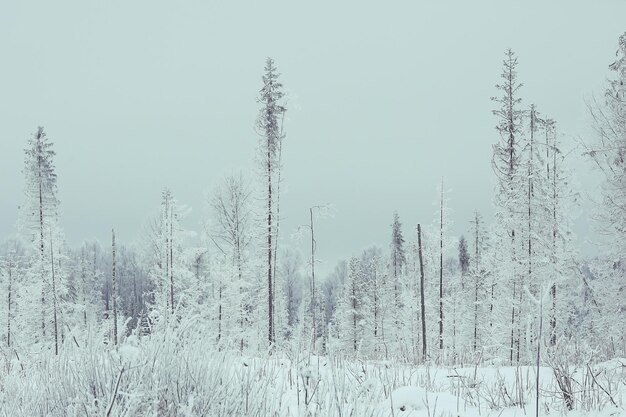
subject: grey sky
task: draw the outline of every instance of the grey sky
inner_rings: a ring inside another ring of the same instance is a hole
[[[0,218],[0,238],[12,233],[22,195],[23,148],[29,135],[42,124],[56,146],[63,223],[70,244],[93,238],[105,239],[112,224],[123,242],[135,240],[147,216],[157,208],[162,187],[169,186],[179,201],[194,208],[185,224],[197,230],[203,211],[203,195],[232,170],[253,170],[257,140],[253,127],[265,56],[274,57],[290,97],[284,157],[282,211],[285,241],[297,226],[308,221],[308,206],[329,202],[337,206],[334,218],[318,222],[319,255],[328,271],[336,259],[347,256],[374,242],[387,246],[393,210],[398,210],[408,238],[412,238],[415,224],[432,222],[438,179],[443,175],[450,193],[455,235],[465,232],[474,208],[490,218],[494,179],[490,164],[492,143],[497,140],[489,97],[495,94],[504,50],[509,46],[519,54],[519,72],[525,104],[536,103],[540,111],[557,120],[560,131],[569,135],[585,135],[588,119],[582,97],[601,91],[620,34],[625,31],[626,1],[411,1],[401,2],[335,1],[301,2],[248,1],[73,1],[5,1],[0,7]],[[595,189],[596,181],[587,172],[588,164],[575,166],[584,189]],[[577,231],[582,241],[589,232],[585,221],[579,219]],[[593,250],[581,243],[583,252]]]

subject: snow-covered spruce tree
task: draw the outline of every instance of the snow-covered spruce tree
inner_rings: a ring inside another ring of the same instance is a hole
[[[459,239],[458,248],[458,260],[462,278],[462,286],[465,287],[465,283],[466,277],[469,271],[470,265],[470,258],[468,246],[466,238],[462,235]]]
[[[471,351],[467,342],[471,339],[471,332],[473,323],[470,318],[473,314],[473,291],[470,278],[470,267],[471,257],[468,242],[463,234],[459,239],[457,248],[458,252],[455,260],[456,266],[456,276],[452,286],[453,292],[451,295],[452,308],[448,308],[453,313],[453,332],[452,330],[454,357],[456,360]],[[455,272],[454,268],[449,268],[451,272]]]
[[[518,212],[523,196],[520,175],[520,151],[522,132],[522,121],[524,112],[521,108],[521,99],[518,92],[522,85],[517,80],[517,69],[518,61],[514,51],[506,50],[501,77],[503,81],[496,86],[501,95],[491,98],[499,107],[492,112],[498,119],[496,129],[500,135],[500,140],[493,147],[492,165],[498,180],[495,202],[496,241],[494,246],[498,248],[495,258],[498,266],[497,275],[497,300],[511,300],[511,302],[503,302],[496,306],[498,322],[496,327],[509,333],[507,342],[505,333],[499,338],[504,348],[508,350],[509,363],[519,360],[521,325],[519,297],[522,291],[519,261],[521,240],[520,231],[522,222]]]
[[[368,312],[369,297],[367,291],[367,287],[361,264],[357,257],[352,257],[349,263],[348,274],[341,293],[336,314],[340,345],[346,353],[350,352],[355,356],[360,354],[361,350],[367,350],[367,346],[362,346],[371,340],[368,323],[369,319]]]
[[[317,243],[315,231],[315,219],[317,215],[324,215],[328,213],[329,205],[314,205],[309,208],[309,225],[303,226],[310,231],[310,255],[308,264],[310,269],[309,284],[305,290],[306,294],[304,299],[307,301],[306,314],[306,318],[302,323],[308,325],[307,333],[311,335],[310,337],[312,350],[317,352],[319,347],[317,341],[323,334],[324,324],[324,316],[323,295],[319,288],[319,278],[316,274],[316,253]]]
[[[577,274],[574,259],[575,255],[571,243],[571,212],[575,195],[571,188],[569,177],[564,165],[563,153],[556,140],[555,123],[551,120],[541,118],[535,107],[531,106],[529,112],[528,134],[524,138],[524,145],[520,153],[520,163],[519,176],[524,196],[519,205],[520,210],[517,217],[523,220],[519,226],[518,236],[521,241],[518,254],[520,276],[517,301],[519,323],[516,328],[515,357],[517,361],[530,362],[534,357],[540,330],[540,305],[546,304],[542,318],[547,323],[542,327],[549,330],[540,336],[554,347],[557,339],[557,320],[563,324],[571,320],[571,312],[564,301],[560,302],[557,298],[557,287],[567,288],[573,277]],[[551,301],[548,305],[545,295],[549,289]]]
[[[25,321],[19,326],[29,332],[34,341],[48,345],[52,342],[54,353],[58,354],[62,339],[61,307],[62,301],[61,297],[66,291],[64,270],[60,263],[63,256],[62,247],[63,239],[59,224],[59,202],[57,198],[57,177],[55,172],[53,143],[47,137],[42,127],[39,127],[29,140],[25,153],[25,201],[20,214],[20,229],[26,241],[32,243],[28,264],[28,277],[22,289],[24,299],[29,304],[29,308],[23,310]],[[39,311],[39,318],[33,317],[35,311]]]
[[[3,345],[9,348],[16,344],[16,334],[18,331],[15,321],[18,308],[28,306],[20,306],[17,297],[17,287],[21,285],[24,277],[25,259],[25,249],[19,239],[12,238],[3,243],[0,247],[0,284],[6,297],[2,300],[0,310],[0,322],[4,330],[0,339]]]
[[[182,244],[184,233],[180,225],[180,219],[185,213],[184,207],[179,206],[168,188],[163,190],[158,216],[153,221],[147,234],[147,246],[150,248],[147,261],[150,266],[150,275],[153,282],[154,298],[150,314],[154,323],[158,323],[162,327],[176,324],[183,310],[189,306],[191,296],[190,291],[193,286],[193,275],[183,249]]]
[[[602,171],[605,176],[604,190],[604,209],[601,215],[605,232],[612,234],[615,239],[611,246],[615,248],[617,253],[623,254],[626,243],[624,231],[626,227],[626,185],[626,41],[626,32],[619,39],[619,44],[616,60],[608,67],[614,74],[610,80],[604,95],[605,100],[603,104],[595,103],[589,107],[594,122],[593,126],[596,132],[596,142],[590,144],[588,154]]]
[[[625,351],[626,339],[626,331],[623,318],[626,311],[626,289],[624,268],[626,247],[626,32],[619,37],[615,61],[608,66],[612,73],[604,95],[604,103],[594,102],[589,108],[594,121],[593,126],[596,132],[596,139],[594,143],[589,144],[587,153],[606,177],[602,189],[603,196],[602,207],[599,213],[599,229],[608,236],[609,245],[606,252],[606,267],[596,267],[593,274],[606,283],[610,289],[606,294],[606,298],[600,297],[601,291],[597,291],[598,305],[604,310],[601,314],[611,323],[611,333],[620,335],[616,344],[614,337],[610,345],[621,345]],[[620,317],[616,320],[611,319]]]
[[[426,319],[427,323],[436,323],[436,325],[428,327],[428,332],[426,336],[429,340],[428,344],[431,348],[429,355],[440,363],[446,360],[446,354],[449,353],[448,348],[452,346],[445,341],[444,327],[445,313],[445,299],[450,293],[444,285],[445,266],[444,261],[445,254],[454,250],[454,241],[448,238],[448,231],[452,224],[450,218],[451,212],[448,201],[447,192],[443,187],[443,181],[436,186],[437,199],[432,203],[436,208],[433,221],[428,229],[422,230],[423,260],[427,278],[425,283]]]
[[[532,359],[539,331],[539,308],[537,302],[543,293],[543,287],[547,283],[550,241],[548,232],[551,228],[545,159],[545,151],[540,140],[540,130],[544,122],[539,116],[535,106],[531,105],[529,111],[529,118],[528,133],[525,137],[524,145],[521,151],[520,170],[520,178],[523,174],[524,201],[520,206],[521,211],[520,216],[523,220],[519,230],[521,241],[519,256],[521,271],[521,285],[522,291],[518,291],[518,302],[520,321],[519,332],[517,343],[522,345],[516,353],[521,361],[528,362]]]
[[[334,269],[324,282],[322,286],[324,309],[324,320],[325,330],[323,334],[323,345],[327,347],[330,338],[336,334],[339,324],[337,315],[344,285],[347,280],[348,274],[348,263],[344,260],[338,262]]]
[[[109,338],[109,324],[108,319],[110,308],[111,288],[108,270],[110,258],[98,242],[92,242],[90,245],[90,276],[99,291],[97,296],[99,302],[96,311],[96,318],[98,325],[98,329],[102,336],[102,340],[108,343]]]
[[[623,356],[626,349],[624,337],[626,331],[624,321],[625,310],[623,306],[624,284],[624,276],[626,272],[623,261],[617,258],[613,258],[613,262],[605,255],[589,262],[585,275],[584,287],[582,293],[582,302],[577,312],[583,318],[574,329],[578,331],[579,338],[575,339],[578,343],[579,349],[584,352],[594,352],[598,360],[605,360],[617,357]]]
[[[511,253],[516,253],[512,266],[516,272],[509,288],[504,287],[497,293],[501,296],[514,293],[511,326],[509,362],[528,362],[533,360],[539,334],[540,305],[546,290],[550,289],[552,300],[551,307],[543,317],[544,321],[550,316],[550,341],[556,343],[557,302],[556,295],[557,281],[561,286],[572,276],[574,268],[569,225],[568,210],[572,191],[566,186],[567,181],[562,164],[556,164],[562,158],[556,156],[562,151],[557,147],[553,121],[541,118],[534,105],[528,110],[528,134],[519,136],[521,146],[518,153],[517,172],[512,183],[513,189],[512,200],[517,202],[509,214],[516,231],[516,242]],[[500,283],[504,282],[501,268],[498,272]],[[502,242],[501,235],[497,235],[498,242]],[[501,229],[501,225],[496,223],[497,231]],[[562,308],[564,317],[569,315]],[[502,307],[507,310],[506,302]]]
[[[112,342],[115,347],[118,343],[118,281],[116,266],[116,251],[115,232],[112,228],[112,262],[111,274],[112,292],[112,319],[113,323]]]
[[[243,288],[245,292],[240,291],[240,284],[236,279],[238,272],[232,264],[229,256],[217,255],[212,259],[211,274],[212,293],[207,307],[210,309],[214,340],[219,349],[235,349],[239,350],[252,348],[256,348],[253,343],[252,330],[248,328],[256,323],[246,321],[246,318],[252,318],[254,310],[248,311],[249,308],[253,308],[242,295],[247,293],[247,288]]]
[[[149,290],[149,278],[145,269],[139,261],[137,251],[134,247],[118,243],[117,248],[117,266],[118,276],[123,279],[118,280],[118,291],[119,309],[121,317],[128,320],[128,329],[137,329],[142,318],[148,310],[146,296]],[[191,256],[184,255],[185,260],[191,259]]]
[[[227,176],[221,186],[215,190],[211,203],[215,220],[215,227],[213,233],[213,238],[217,247],[229,258],[237,274],[239,280],[243,279],[246,260],[247,250],[252,238],[251,233],[251,217],[250,198],[251,192],[249,186],[245,183],[241,174]]]
[[[393,298],[390,301],[394,307],[391,314],[393,320],[389,334],[390,338],[393,342],[394,350],[397,354],[401,349],[406,335],[405,328],[405,323],[403,320],[405,307],[402,295],[405,288],[405,270],[406,264],[405,241],[402,231],[402,225],[400,222],[398,213],[394,211],[393,218],[390,247],[389,278],[388,282],[392,289]]]
[[[115,259],[116,291],[113,287],[113,247],[103,250],[97,242],[84,242],[79,249],[74,252],[71,258],[71,267],[72,271],[71,288],[72,311],[76,325],[72,329],[72,335],[85,344],[91,342],[90,335],[99,334],[100,340],[107,344],[114,344],[114,328],[117,323],[118,335],[118,344],[122,343],[124,337],[134,330],[144,334],[150,333],[147,317],[152,289],[148,269],[141,261],[137,250],[121,243],[116,234],[115,249]],[[113,319],[117,310],[117,322]],[[139,330],[140,325],[145,325],[143,329]]]
[[[419,299],[419,277],[420,275],[418,253],[418,241],[411,239],[407,247],[406,287],[403,296],[403,301],[406,306],[405,313],[405,319],[407,326],[409,337],[406,343],[407,345],[406,352],[408,360],[418,364],[420,355],[419,353],[420,333],[419,310],[420,306]],[[415,236],[408,235],[414,238]]]
[[[263,84],[258,101],[262,105],[256,123],[256,129],[261,138],[260,143],[260,160],[266,192],[266,223],[265,248],[267,252],[267,283],[268,307],[267,311],[268,327],[268,341],[271,346],[276,340],[274,325],[274,273],[273,268],[275,261],[273,254],[275,236],[274,213],[273,203],[276,198],[276,174],[279,167],[279,152],[284,135],[282,128],[282,119],[286,109],[282,103],[283,96],[282,85],[278,80],[279,74],[272,58],[267,57],[266,61],[265,72],[262,78]]]
[[[80,255],[77,255],[75,251],[69,251],[69,263],[67,268],[68,272],[67,282],[68,290],[68,306],[67,314],[73,316],[73,320],[76,324],[72,330],[77,333],[83,334],[86,327],[84,324],[85,320],[85,310],[81,301],[82,281],[80,265]]]
[[[391,275],[393,279],[393,285],[394,303],[397,308],[400,308],[400,294],[402,290],[401,285],[401,276],[403,273],[403,268],[406,263],[406,257],[404,247],[405,240],[404,239],[399,218],[398,213],[394,211],[394,216],[392,226],[392,236],[390,245],[391,251]]]
[[[97,259],[95,264],[99,266],[96,272],[100,281],[101,295],[103,302],[103,309],[100,313],[102,320],[98,329],[103,344],[116,348],[121,339],[123,333],[123,325],[124,321],[121,309],[119,284],[122,275],[119,266],[119,246],[112,228],[111,233],[111,239],[106,249],[101,248],[96,244],[96,249]]]
[[[474,355],[480,354],[479,350],[487,344],[492,344],[494,340],[489,340],[492,332],[493,324],[493,300],[495,287],[495,283],[487,281],[488,275],[488,262],[485,262],[486,242],[486,231],[482,217],[476,210],[472,222],[472,255],[470,258],[468,274],[472,284],[467,286],[470,291],[469,298],[471,301],[472,311],[468,315],[472,318],[470,339],[471,349]],[[487,327],[484,323],[488,323]]]
[[[443,263],[443,273],[446,278],[446,281],[442,299],[443,303],[443,316],[445,321],[445,325],[443,329],[443,335],[446,342],[447,362],[452,364],[463,363],[463,359],[465,354],[466,329],[467,329],[465,318],[467,316],[468,306],[466,302],[467,298],[463,290],[462,283],[462,276],[459,262],[457,257],[452,256],[445,259]]]
[[[210,233],[211,239],[216,247],[220,261],[225,264],[221,269],[222,273],[230,270],[234,275],[221,277],[218,289],[218,298],[226,291],[235,297],[223,305],[228,311],[218,311],[218,318],[222,317],[223,312],[236,320],[229,332],[236,338],[239,349],[243,350],[249,337],[252,309],[249,301],[252,288],[251,273],[248,262],[249,250],[252,239],[252,214],[250,204],[251,191],[249,186],[245,183],[241,174],[237,175],[232,174],[226,177],[223,182],[214,192],[210,199],[211,213],[214,220]]]
[[[370,337],[372,342],[368,354],[371,357],[386,357],[388,353],[385,337],[385,327],[393,324],[387,322],[391,316],[385,307],[389,305],[396,295],[388,291],[387,278],[384,265],[382,249],[376,246],[373,246],[364,250],[360,257],[360,261],[370,303],[368,304],[370,320],[372,326],[369,330]]]
[[[103,290],[107,287],[102,283],[102,272],[97,269],[99,248],[97,243],[84,242],[81,246],[71,252],[68,263],[70,293],[69,302],[74,324],[71,330],[72,336],[76,338],[81,346],[88,344],[90,333],[100,333],[101,320],[103,316],[104,307],[102,301],[106,298]]]
[[[302,271],[303,264],[301,253],[290,249],[285,249],[281,257],[280,268],[280,275],[282,279],[283,292],[285,296],[285,307],[286,327],[284,337],[287,341],[291,339],[299,323],[300,318],[299,316],[300,306],[303,300],[304,281]]]
[[[550,287],[550,291],[551,305],[549,311],[549,343],[551,347],[556,346],[557,338],[557,287],[558,271],[557,264],[559,261],[557,250],[558,234],[561,219],[558,219],[557,214],[562,208],[563,203],[558,186],[562,177],[563,170],[556,132],[556,124],[554,120],[550,119],[545,119],[542,124],[545,136],[545,160],[547,187],[547,198],[548,222],[552,227],[548,232],[549,259],[547,267],[548,273],[547,282]],[[556,172],[560,169],[560,173]],[[559,162],[557,165],[557,158]]]
[[[174,299],[175,295],[174,286],[174,234],[174,223],[175,219],[174,208],[175,204],[170,189],[164,189],[162,196],[162,213],[161,238],[163,242],[163,252],[164,266],[162,280],[162,284],[164,288],[166,311],[170,311],[174,314],[175,304]]]
[[[572,184],[572,175],[567,165],[567,156],[571,153],[566,151],[563,145],[558,139],[556,124],[553,120],[547,119],[542,122],[545,139],[545,152],[547,187],[547,237],[549,262],[546,269],[546,286],[550,288],[550,302],[546,313],[544,328],[548,330],[545,338],[549,339],[549,344],[553,349],[561,338],[570,339],[574,337],[573,328],[577,320],[575,306],[579,305],[579,291],[582,275],[577,265],[577,253],[574,248],[573,242],[574,236],[572,229],[573,213],[578,204],[578,194]]]

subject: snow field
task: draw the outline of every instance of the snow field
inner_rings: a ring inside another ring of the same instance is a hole
[[[175,333],[139,339],[130,337],[116,350],[106,351],[96,344],[81,348],[66,342],[60,356],[32,353],[20,362],[7,351],[2,351],[0,387],[0,416],[124,416],[170,416],[185,417],[208,416],[359,416],[372,417],[420,416],[437,417],[462,416],[535,416],[535,367],[472,367],[450,368],[427,365],[394,364],[389,361],[369,362],[336,356],[324,357],[304,353],[292,354],[284,352],[248,357],[232,351],[215,351],[204,342],[205,335],[199,332],[184,339]],[[623,403],[626,396],[626,359],[616,359],[604,363],[572,369],[574,410],[568,412],[551,367],[540,367],[540,415],[601,416],[626,416]]]

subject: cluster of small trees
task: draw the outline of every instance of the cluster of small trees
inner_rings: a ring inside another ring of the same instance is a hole
[[[544,336],[539,333],[545,317],[549,323],[548,338],[552,346],[556,345],[557,334],[563,334],[564,326],[557,326],[557,319],[568,321],[574,312],[558,305],[557,288],[568,292],[579,278],[571,242],[570,215],[576,196],[570,185],[570,177],[565,168],[565,152],[559,141],[554,120],[541,116],[533,103],[525,109],[519,94],[521,86],[517,80],[517,57],[509,50],[503,65],[502,84],[498,85],[501,95],[492,99],[502,107],[494,111],[499,121],[497,127],[502,139],[494,148],[493,165],[500,185],[496,201],[496,221],[494,241],[498,248],[495,257],[494,275],[498,278],[495,291],[499,298],[510,300],[504,308],[509,319],[499,323],[500,338],[507,334],[508,359],[511,363],[530,360],[535,342]],[[549,314],[539,313],[549,301]],[[546,300],[546,290],[551,294]]]
[[[131,335],[150,337],[180,323],[183,316],[194,317],[214,335],[212,342],[217,348],[256,352],[279,347],[304,348],[321,354],[331,351],[362,357],[455,363],[480,360],[513,363],[529,363],[538,344],[556,349],[565,343],[581,351],[602,346],[606,357],[626,351],[624,263],[626,188],[626,34],[621,37],[617,61],[611,67],[617,74],[606,92],[606,103],[591,106],[600,140],[589,147],[588,154],[606,172],[604,223],[614,238],[614,253],[583,263],[574,250],[571,211],[577,199],[567,167],[567,151],[557,132],[555,122],[521,101],[515,53],[507,50],[497,97],[493,98],[500,140],[493,146],[493,165],[498,181],[495,199],[495,222],[488,226],[477,211],[471,217],[468,239],[451,237],[447,194],[441,181],[436,218],[428,225],[418,224],[406,238],[397,212],[393,215],[389,251],[375,245],[341,263],[323,282],[315,277],[314,206],[310,211],[311,254],[308,265],[298,251],[279,247],[281,160],[284,131],[285,100],[275,63],[267,58],[259,100],[260,110],[255,127],[259,136],[259,182],[251,183],[241,174],[229,174],[207,198],[207,213],[198,244],[192,246],[180,223],[187,210],[164,188],[158,213],[150,220],[140,243],[133,246],[118,244],[112,231],[110,246],[88,241],[76,250],[66,246],[62,232],[52,143],[40,127],[29,141],[25,155],[25,203],[21,206],[18,236],[6,241],[0,251],[0,285],[7,296],[2,303],[3,342],[15,355],[40,348],[58,354],[66,342],[80,347],[93,342],[115,346]]]
[[[557,133],[556,122],[540,114],[535,105],[524,106],[520,93],[522,85],[518,82],[517,59],[513,51],[507,50],[503,61],[502,82],[496,86],[500,95],[493,98],[500,140],[493,146],[493,166],[498,182],[495,199],[495,222],[487,227],[478,212],[472,217],[469,241],[462,237],[458,240],[458,259],[443,259],[453,240],[447,233],[446,203],[442,185],[439,210],[434,226],[405,249],[396,214],[394,219],[390,252],[385,256],[380,249],[371,249],[349,262],[335,317],[337,338],[345,349],[369,357],[399,357],[415,360],[431,359],[452,363],[480,360],[513,364],[534,362],[538,347],[546,346],[552,352],[566,348],[579,357],[593,352],[607,358],[624,353],[626,338],[624,298],[626,287],[623,265],[623,246],[614,245],[607,255],[583,262],[576,253],[571,225],[573,212],[580,197],[572,186],[567,157],[571,151]],[[624,155],[626,151],[626,86],[626,39],[626,34],[620,38],[619,58],[609,67],[618,73],[606,93],[606,104],[591,106],[600,139],[587,152],[607,174],[603,214],[608,231],[619,244],[623,243],[624,195]],[[389,310],[380,310],[381,301]]]
[[[593,260],[584,271],[586,275],[585,285],[586,315],[592,318],[584,324],[584,332],[594,339],[604,341],[604,348],[609,355],[615,352],[624,352],[626,328],[626,283],[624,265],[624,255],[626,248],[626,159],[626,32],[619,39],[616,59],[609,67],[613,74],[605,91],[603,102],[593,102],[588,106],[594,121],[593,126],[596,132],[596,141],[587,145],[587,154],[601,171],[605,179],[602,189],[603,197],[598,215],[599,225],[609,241],[603,256]]]
[[[283,315],[293,322],[298,307],[290,304],[291,313],[275,313],[284,285],[276,282],[278,229],[278,204],[282,134],[283,95],[273,60],[268,58],[259,99],[261,106],[256,126],[261,139],[259,148],[267,211],[262,221],[254,211],[251,186],[241,176],[229,175],[207,200],[209,218],[202,231],[202,244],[196,247],[187,245],[189,233],[182,229],[180,221],[187,209],[178,203],[170,189],[163,189],[158,213],[149,220],[144,234],[136,246],[119,245],[112,230],[110,244],[86,243],[76,251],[66,246],[60,224],[53,145],[41,126],[29,141],[25,154],[25,203],[21,208],[17,235],[6,242],[2,248],[1,279],[7,294],[2,321],[6,323],[3,345],[12,349],[17,356],[20,352],[52,349],[56,355],[67,340],[79,346],[93,340],[114,346],[131,334],[146,336],[178,324],[183,315],[196,314],[215,331],[215,341],[221,348],[235,343],[240,349],[262,346],[260,326],[265,322],[265,341],[276,344],[277,325],[284,333]],[[258,280],[260,254],[265,251],[267,281]],[[292,298],[300,290],[290,277]],[[264,304],[258,296],[263,290],[267,296]]]

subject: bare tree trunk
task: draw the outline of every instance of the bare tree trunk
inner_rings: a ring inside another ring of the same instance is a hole
[[[440,208],[440,254],[439,277],[439,349],[443,351],[443,283],[443,179],[442,177],[441,185]]]
[[[557,169],[556,165],[557,159],[557,153],[556,132],[554,135],[554,142],[552,151],[553,155],[553,171],[552,175],[553,197],[553,225],[552,240],[553,264],[556,268],[557,257],[556,251],[557,231],[557,206],[558,202],[557,183]],[[556,346],[556,313],[557,315],[556,306],[556,269],[555,267],[553,280],[555,280],[552,284],[550,291],[552,300],[552,306],[550,318],[550,346]]]
[[[477,349],[478,331],[478,285],[475,285],[474,304],[474,324],[473,345],[473,349],[474,353]]]
[[[452,350],[454,364],[456,360],[456,310],[457,298],[456,289],[454,289],[455,294],[454,295],[453,310],[452,314],[453,314],[453,337]]]
[[[12,261],[9,261],[8,278],[8,300],[7,323],[7,347],[11,347],[11,318],[12,296],[12,283],[13,279],[12,274],[13,265]]]
[[[220,341],[222,336],[222,285],[221,276],[218,288],[218,332],[217,339],[218,345]]]
[[[45,281],[46,283],[44,266],[45,262],[44,235],[44,225],[43,202],[42,176],[41,173],[41,157],[38,155],[38,166],[39,206],[39,224],[40,240],[41,276],[42,290],[41,294],[42,310],[42,334],[44,338],[46,336],[45,319],[46,319],[45,302]]]
[[[116,346],[118,342],[118,329],[117,325],[118,321],[117,314],[117,289],[116,266],[116,255],[115,234],[112,228],[112,294],[113,316],[113,342]]]
[[[314,230],[313,213],[313,209],[311,206],[310,211],[310,217],[311,239],[311,271],[312,275],[311,288],[311,304],[313,324],[313,348],[315,348],[315,343],[317,335],[316,310],[317,310],[316,306],[315,289],[315,245]]]
[[[81,253],[81,270],[82,292],[83,316],[83,318],[85,329],[87,328],[87,304],[86,295],[87,289],[86,280],[85,257],[85,247],[83,246]]]
[[[550,345],[554,347],[556,344],[556,284],[553,283],[550,290],[552,302],[552,308],[550,320],[550,332],[551,330],[550,339]]]
[[[480,251],[479,247],[480,243],[479,234],[479,217],[476,211],[474,220],[475,228],[475,261],[476,265],[475,270],[474,285],[475,289],[474,294],[474,324],[473,345],[473,349],[474,353],[477,349],[478,331],[478,301],[479,279],[481,274],[480,267]]]
[[[513,290],[511,308],[511,324],[510,347],[510,364],[513,365],[514,353],[514,348],[516,339],[515,335],[516,325],[516,317],[520,317],[519,312],[516,316],[517,292],[517,280],[518,280],[516,268],[517,258],[516,259],[515,236],[515,231],[514,228],[511,232],[511,264],[513,268],[512,273],[512,278]],[[493,286],[492,288],[492,300],[493,298]]]
[[[513,284],[512,310],[511,319],[511,325],[510,348],[510,364],[513,365],[514,351],[515,329],[515,314],[516,292],[516,282],[514,279]]]
[[[267,248],[268,252],[267,257],[268,297],[268,339],[270,346],[275,343],[274,326],[274,310],[272,262],[272,176],[271,149],[270,138],[268,138],[267,151],[267,170],[268,192],[268,198],[267,202],[268,206],[267,219]]]
[[[394,282],[394,295],[395,311],[394,311],[396,331],[397,333],[400,325],[398,313],[400,310],[400,303],[399,299],[400,295],[399,293],[398,270],[398,252],[397,254],[398,249],[394,247],[393,260]]]
[[[533,182],[533,177],[534,173],[532,168],[533,158],[534,133],[536,126],[536,115],[534,105],[531,106],[530,131],[530,149],[528,171],[528,228],[528,275],[527,284],[531,294],[536,284],[533,280],[532,271],[532,214],[533,216],[532,207],[532,198],[534,197]],[[520,292],[520,301],[522,298],[522,292]],[[531,329],[531,339],[534,332]]]
[[[132,313],[132,317],[134,318],[138,318],[138,297],[136,279],[136,275],[137,274],[133,273],[133,292]]]
[[[92,269],[93,280],[96,280],[97,270],[97,246],[95,242],[93,245],[93,271]]]
[[[273,281],[274,279],[273,288],[273,298],[276,298],[276,279],[277,264],[278,244],[278,240],[280,220],[280,195],[281,173],[282,147],[282,139],[277,142],[278,153],[277,170],[276,199],[276,205],[275,203],[276,211],[274,232],[275,234],[274,244],[273,263]],[[282,116],[281,127],[281,138],[282,136],[283,125],[284,119],[284,112]]]
[[[522,313],[523,291],[521,288],[518,292],[519,295],[517,319],[516,323],[517,325],[516,351],[516,362],[519,363],[520,359],[521,346],[522,334],[522,325],[521,321]]]
[[[174,284],[173,251],[173,217],[174,217],[172,204],[170,205],[169,212],[169,245],[170,273],[170,297],[171,311],[173,315],[175,308],[174,299]]]
[[[374,272],[374,281],[375,285],[374,292],[374,329],[373,329],[375,352],[378,352],[378,335],[379,305],[378,290],[379,292],[378,280],[378,276],[376,266]]]
[[[493,317],[494,301],[493,303],[494,298],[494,294],[495,286],[496,284],[492,281],[490,288],[490,328],[494,327],[493,326]]]
[[[425,311],[425,292],[424,288],[425,284],[424,274],[423,253],[422,247],[421,232],[421,228],[420,224],[417,225],[418,245],[418,249],[420,268],[420,309],[421,317],[422,339],[422,354],[425,361],[427,354],[427,345]]]
[[[58,348],[59,344],[58,339],[58,318],[57,307],[56,284],[54,258],[53,244],[52,235],[52,230],[50,236],[50,244],[51,264],[52,286],[53,308],[53,321],[54,329],[55,351],[55,355],[58,355]]]
[[[172,282],[172,275],[171,271],[172,267],[172,263],[170,247],[171,243],[171,229],[170,225],[171,221],[170,210],[170,193],[168,189],[165,189],[163,195],[164,203],[163,230],[162,232],[164,236],[164,251],[165,263],[164,274],[161,285],[162,293],[165,298],[165,312],[164,314],[166,318],[170,311],[173,311]]]
[[[239,212],[237,207],[237,212],[234,219],[235,223],[235,259],[239,283],[239,295],[240,299],[239,304],[239,316],[240,314],[239,322],[240,328],[243,334],[246,319],[245,314],[246,308],[246,304],[244,301],[244,291],[242,282],[243,278],[243,263],[241,251],[241,243],[240,239],[241,231],[239,222],[240,218]],[[240,340],[240,351],[243,351],[245,345],[245,341],[243,335]]]
[[[353,330],[353,348],[356,356],[357,348],[357,315],[356,311],[357,305],[356,306],[357,301],[355,287],[356,284],[353,281],[352,286],[352,302]]]

